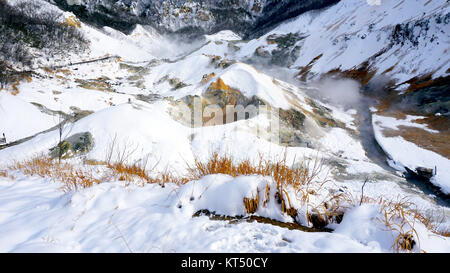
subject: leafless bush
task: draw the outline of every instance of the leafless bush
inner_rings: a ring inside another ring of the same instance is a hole
[[[21,1],[13,5],[10,4],[6,1],[2,0],[0,3],[0,60],[16,63],[26,66],[30,66],[35,57],[31,52],[32,48],[37,49],[45,55],[63,54],[70,51],[79,52],[86,49],[88,42],[78,28],[61,22],[61,18],[62,14],[54,10],[41,8],[41,3],[33,0]]]

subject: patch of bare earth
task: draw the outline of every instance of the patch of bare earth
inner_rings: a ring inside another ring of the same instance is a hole
[[[415,144],[422,148],[435,152],[449,159],[450,159],[450,132],[432,133],[423,129],[415,127],[403,126],[398,126],[398,130],[390,129],[383,129],[382,134],[387,137],[395,137],[400,136],[406,140]]]
[[[385,137],[395,137],[400,136],[406,140],[415,144],[424,149],[430,150],[450,159],[450,118],[443,116],[437,116],[433,114],[424,115],[413,108],[405,109],[400,109],[396,104],[399,100],[399,91],[392,89],[376,97],[379,103],[375,106],[377,115],[391,117],[398,119],[406,119],[407,115],[420,116],[420,118],[410,121],[414,123],[424,125],[428,128],[439,132],[434,133],[423,129],[411,126],[398,126],[397,130],[385,128],[382,132]],[[408,88],[403,93],[410,93],[418,91],[424,88],[435,86],[439,86],[448,83],[449,77],[433,78],[431,73],[425,75],[413,78],[397,85],[408,84]]]

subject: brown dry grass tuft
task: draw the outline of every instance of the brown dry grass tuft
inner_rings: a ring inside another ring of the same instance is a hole
[[[41,155],[22,162],[17,162],[9,168],[12,170],[18,170],[29,176],[36,175],[45,178],[49,178],[56,181],[64,183],[63,190],[67,191],[90,187],[101,182],[101,180],[94,177],[91,172],[83,170],[84,169],[74,167],[73,165],[53,159],[46,155]]]
[[[133,179],[134,177],[138,177],[146,181],[150,181],[150,178],[146,171],[141,166],[135,165],[126,165],[122,163],[115,163],[113,164],[109,164],[107,165],[109,169],[113,170],[113,172],[117,175],[119,180],[122,181],[129,181]]]
[[[123,163],[114,163],[105,165],[112,171],[112,177],[118,179],[119,181],[134,182],[136,181],[136,179],[143,181],[148,184],[158,184],[164,187],[165,183],[174,183],[178,185],[181,185],[189,182],[189,179],[187,178],[176,176],[169,172],[168,171],[159,173],[155,176],[151,175],[153,171],[152,170],[148,171],[143,167],[139,165],[135,164],[131,165],[127,165]]]
[[[258,208],[259,204],[259,197],[257,196],[254,198],[244,198],[244,205],[248,214],[252,214],[255,213]]]
[[[420,246],[419,235],[415,228],[415,224],[419,222],[423,224],[428,230],[434,233],[449,238],[450,232],[449,230],[440,230],[432,220],[424,215],[419,211],[414,203],[405,198],[401,198],[397,200],[386,200],[382,198],[374,199],[366,196],[361,203],[377,204],[381,205],[382,219],[378,218],[379,221],[386,225],[387,228],[398,234],[392,247],[395,252],[406,251],[412,252],[414,246],[418,245],[420,250]]]
[[[217,153],[213,153],[211,157],[205,163],[196,158],[193,167],[189,166],[190,174],[190,178],[193,180],[197,180],[204,176],[214,174],[225,174],[234,177],[245,175],[254,175],[271,176],[280,188],[288,185],[292,185],[296,189],[306,186],[312,183],[322,170],[323,165],[319,160],[315,160],[311,169],[310,164],[304,162],[298,167],[289,166],[287,163],[286,154],[283,159],[277,160],[263,160],[262,156],[260,156],[259,161],[255,163],[248,160],[243,160],[236,163],[234,159],[228,155],[221,156]]]
[[[17,81],[18,82],[13,83],[11,87],[12,87],[13,90],[10,93],[14,96],[18,95],[20,92],[18,88],[18,85],[21,84]]]
[[[383,202],[381,211],[383,212],[385,218],[380,219],[390,230],[398,232],[398,235],[395,240],[393,246],[393,250],[397,252],[401,251],[412,251],[414,247],[419,239],[419,236],[415,228],[416,219],[420,221],[420,219],[417,210],[410,209],[415,205],[409,201],[403,200],[399,201],[393,201]],[[419,243],[419,249],[420,247],[420,241]]]

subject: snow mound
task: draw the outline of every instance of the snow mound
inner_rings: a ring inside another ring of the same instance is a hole
[[[261,216],[285,222],[292,222],[292,218],[282,213],[280,205],[275,200],[276,184],[271,177],[253,176],[242,176],[235,178],[225,175],[212,175],[203,177],[200,181],[193,181],[181,187],[180,191],[178,195],[180,199],[179,206],[186,206],[194,213],[203,210],[207,210],[218,215],[233,216],[244,216],[249,215],[244,205],[244,198],[254,199],[258,196],[258,200],[265,200],[264,194],[267,186],[271,189],[268,201],[264,207],[260,201],[255,214]]]
[[[130,155],[128,163],[134,163],[151,154],[148,165],[154,166],[159,163],[158,168],[164,169],[168,165],[182,169],[186,167],[185,160],[192,160],[192,154],[188,140],[189,129],[174,121],[166,112],[166,103],[156,103],[152,105],[144,103],[126,103],[98,111],[80,120],[64,131],[64,137],[83,132],[90,132],[94,140],[94,147],[88,155],[91,159],[105,160],[108,153],[109,146],[115,143],[112,160],[116,161],[120,151],[134,152]],[[59,139],[57,130],[39,135],[27,142],[0,151],[0,162],[11,163],[11,159],[22,160],[27,159],[38,153],[46,152],[57,144]]]
[[[221,31],[211,35],[205,35],[205,38],[210,41],[235,41],[243,39],[240,36],[233,32],[229,30],[224,30],[222,31]]]
[[[58,123],[58,119],[52,116],[43,113],[35,106],[21,99],[6,92],[0,92],[0,134],[5,133],[8,142],[10,142],[31,136],[42,131],[50,128],[54,126]]]
[[[289,109],[291,106],[285,96],[285,92],[278,86],[274,82],[274,78],[261,73],[251,66],[243,63],[237,63],[232,65],[214,79],[215,81],[219,78],[227,85],[232,88],[239,90],[243,95],[249,98],[256,96],[273,106],[284,109]]]

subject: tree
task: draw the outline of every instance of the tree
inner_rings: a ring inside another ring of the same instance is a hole
[[[70,120],[64,117],[63,115],[59,114],[58,117],[58,123],[57,127],[58,131],[58,139],[59,141],[57,147],[57,152],[58,162],[61,162],[61,160],[64,154],[64,150],[66,152],[68,143],[64,141],[69,135],[71,132],[73,128],[73,123],[70,123]]]

